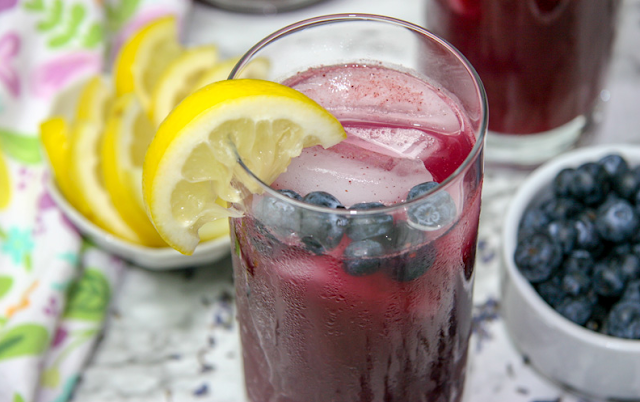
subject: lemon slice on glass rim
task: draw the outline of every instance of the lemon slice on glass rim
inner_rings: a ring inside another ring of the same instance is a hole
[[[267,184],[272,183],[288,166],[292,158],[298,156],[304,147],[319,145],[330,147],[346,138],[346,133],[337,119],[314,101],[294,89],[268,81],[249,79],[217,81],[186,97],[161,124],[147,151],[143,168],[143,194],[148,213],[158,232],[169,245],[184,254],[192,254],[199,242],[199,229],[208,222],[241,215],[241,211],[219,205],[219,199],[231,203],[241,203],[245,194],[235,182],[254,193],[261,192],[260,188],[241,167],[240,160],[254,175]]]

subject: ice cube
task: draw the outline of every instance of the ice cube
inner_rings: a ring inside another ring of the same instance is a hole
[[[306,148],[299,157],[293,159],[286,172],[281,175],[272,186],[277,189],[292,189],[302,195],[315,191],[325,191],[337,197],[346,207],[357,203],[378,201],[388,205],[406,200],[407,192],[415,185],[433,179],[421,160],[390,155],[388,148],[378,152],[368,149],[360,148],[349,142],[344,142],[327,150],[318,147]]]
[[[373,66],[353,65],[344,67],[330,66],[299,75],[286,83],[315,100],[341,120],[379,121],[399,126],[412,126],[448,135],[460,134],[462,127],[458,109],[442,91],[423,80],[404,72]]]

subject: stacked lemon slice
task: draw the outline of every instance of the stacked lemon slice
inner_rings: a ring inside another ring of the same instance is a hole
[[[58,187],[68,202],[92,222],[120,238],[136,244],[152,247],[168,246],[148,216],[143,200],[142,183],[142,168],[147,149],[158,128],[169,113],[186,97],[199,88],[214,81],[226,79],[237,59],[220,60],[217,47],[213,45],[185,48],[179,43],[175,18],[167,17],[156,20],[135,33],[118,53],[111,78],[94,76],[84,84],[76,100],[76,105],[72,116],[55,116],[41,124],[41,138]],[[228,235],[228,224],[222,220],[204,225],[200,230],[200,238],[207,240]],[[263,79],[268,69],[268,62],[260,61],[246,71],[247,76]],[[227,204],[221,199],[216,199],[221,209]]]

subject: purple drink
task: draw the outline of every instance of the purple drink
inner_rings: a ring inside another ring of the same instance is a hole
[[[491,132],[501,136],[494,141],[489,136],[488,157],[493,159],[494,154],[502,159],[542,161],[572,145],[587,126],[602,90],[612,50],[620,0],[499,0],[429,0],[427,10],[427,27],[449,41],[465,55],[477,70],[485,86],[489,103]],[[501,146],[505,148],[502,157],[497,151]]]
[[[568,123],[578,116],[589,114],[593,108],[602,86],[611,51],[615,29],[615,17],[620,0],[594,1],[554,0],[503,0],[499,2],[484,0],[433,0],[428,14],[430,27],[437,33],[446,38],[466,56],[478,71],[487,90],[490,110],[490,129],[497,132],[523,135],[544,132]]]
[[[270,187],[276,190],[292,190],[302,196],[322,190],[338,198],[345,209],[320,208],[287,198],[273,190],[246,200],[247,210],[243,218],[232,219],[233,263],[248,397],[252,402],[377,401],[461,401],[471,320],[471,295],[482,177],[481,139],[482,127],[454,93],[414,71],[371,62],[338,64],[304,70],[282,81],[319,102],[341,121],[349,137],[331,149],[307,148]],[[432,180],[441,184],[432,191],[407,203],[408,192],[415,186]],[[353,205],[365,202],[380,202],[384,208],[363,210]]]

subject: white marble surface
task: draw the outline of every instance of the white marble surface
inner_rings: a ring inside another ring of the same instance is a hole
[[[168,402],[188,401],[225,402],[244,402],[240,352],[233,305],[230,260],[226,259],[216,265],[177,272],[154,272],[135,267],[128,270],[121,290],[117,296],[103,338],[82,377],[74,397],[75,402],[139,401]],[[525,172],[493,171],[487,171],[483,196],[475,295],[476,310],[465,402],[583,402],[587,401],[568,394],[533,371],[512,347],[499,317],[498,271],[499,235],[504,210]],[[258,16],[235,14],[196,4],[186,27],[186,41],[190,43],[216,42],[227,56],[238,54],[275,29],[308,16],[337,12],[365,12],[385,14],[422,24],[424,20],[422,0],[332,0],[299,11],[276,16]],[[640,0],[625,0],[611,75],[604,98],[603,121],[585,143],[640,142]]]

